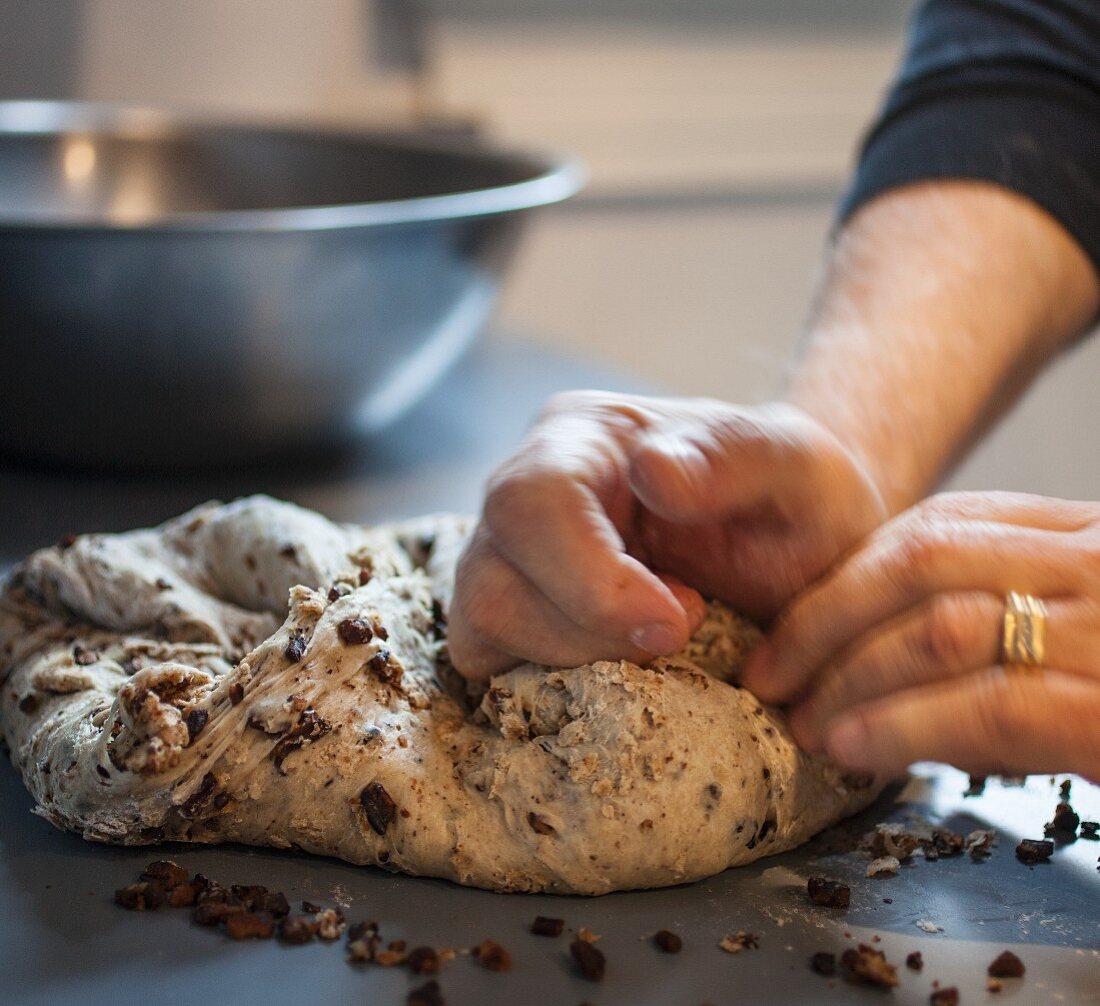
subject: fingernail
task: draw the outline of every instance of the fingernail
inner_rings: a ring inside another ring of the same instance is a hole
[[[853,717],[846,717],[838,720],[829,730],[826,743],[826,749],[832,758],[850,768],[870,770],[874,767],[871,763],[873,753],[870,748],[871,738],[866,728],[861,721]]]
[[[656,655],[662,655],[672,653],[680,647],[680,635],[674,627],[665,623],[654,623],[639,628],[632,631],[629,638],[632,643],[644,652]]]

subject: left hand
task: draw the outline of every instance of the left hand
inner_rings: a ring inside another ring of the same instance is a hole
[[[977,774],[1071,771],[1100,781],[1100,505],[1008,493],[954,493],[930,498],[881,527],[819,580],[800,593],[778,617],[768,639],[751,657],[742,680],[765,702],[792,702],[791,726],[797,741],[808,750],[825,751],[845,766],[886,776],[924,759],[943,761]],[[1014,590],[1038,596],[1048,608],[1044,667],[1032,670],[1000,667],[1005,594]]]

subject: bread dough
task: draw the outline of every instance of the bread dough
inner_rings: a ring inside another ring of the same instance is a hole
[[[11,574],[0,596],[0,718],[11,756],[44,817],[91,840],[130,845],[167,841],[228,842],[291,848],[496,890],[594,894],[683,883],[793,847],[876,796],[874,784],[797,750],[780,714],[732,683],[757,630],[716,603],[685,651],[643,667],[621,660],[568,669],[526,665],[494,678],[482,694],[471,694],[446,662],[445,619],[455,564],[470,522],[446,515],[377,529],[335,524],[316,514],[263,496],[204,505],[154,530],[87,536],[35,553]]]

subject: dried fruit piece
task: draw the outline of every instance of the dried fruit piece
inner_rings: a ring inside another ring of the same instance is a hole
[[[307,644],[303,636],[296,633],[290,637],[284,650],[284,654],[288,661],[295,663],[300,662],[306,651]]]
[[[592,944],[580,939],[574,939],[570,945],[570,952],[583,977],[590,981],[598,982],[603,980],[606,968],[606,959],[602,951]]]
[[[668,930],[662,929],[657,932],[653,938],[653,942],[658,948],[666,953],[674,954],[679,953],[682,949],[683,944],[680,936]]]
[[[534,812],[527,813],[527,821],[533,831],[540,835],[551,835],[556,834],[556,829],[542,816]]]
[[[930,995],[929,1000],[930,1006],[958,1006],[959,1000],[958,988],[952,986],[935,990]]]
[[[808,895],[813,904],[826,907],[845,909],[849,907],[851,890],[849,886],[839,882],[820,877],[810,877],[807,884]]]
[[[1015,852],[1018,859],[1025,864],[1030,865],[1049,861],[1054,851],[1054,845],[1052,841],[1046,839],[1042,840],[1024,839],[1017,846]]]
[[[262,912],[258,913],[243,912],[225,917],[225,929],[230,938],[237,940],[250,939],[267,939],[273,937],[275,930],[275,921],[269,913]]]
[[[410,951],[406,959],[406,964],[413,973],[424,975],[435,974],[439,972],[441,965],[440,957],[433,948],[426,946],[420,946]]]
[[[406,1000],[407,1006],[446,1006],[438,981],[432,980],[422,986],[409,992]]]
[[[479,964],[488,970],[500,972],[508,971],[511,967],[511,957],[507,950],[494,941],[485,940],[474,949],[474,954]]]
[[[395,819],[397,812],[397,806],[380,782],[372,782],[363,789],[360,795],[360,801],[372,830],[379,835],[384,835],[389,825]]]
[[[906,958],[906,967],[910,969],[918,972],[923,969],[923,959],[921,951],[912,951]]]
[[[158,883],[152,882],[139,882],[115,891],[114,896],[114,902],[123,908],[133,911],[144,911],[155,910],[165,903],[166,897],[165,889]]]
[[[834,953],[828,952],[815,952],[810,959],[810,969],[821,975],[828,977],[835,975],[836,971],[836,958]]]
[[[318,925],[314,920],[302,915],[288,915],[279,922],[279,937],[281,941],[291,945],[300,945],[310,942],[317,933]]]
[[[356,618],[357,619],[344,619],[337,625],[337,633],[341,641],[346,645],[361,645],[370,641],[374,635],[369,623],[365,620]]]
[[[1005,949],[988,967],[987,972],[989,976],[997,978],[1018,978],[1023,976],[1026,969],[1020,958],[1011,951]]]
[[[560,936],[564,927],[564,920],[559,918],[536,916],[531,925],[530,930],[533,934],[542,936],[555,937]]]
[[[1075,837],[1080,823],[1080,818],[1069,803],[1063,801],[1057,805],[1053,819],[1045,828],[1046,834],[1055,834],[1061,837]]]

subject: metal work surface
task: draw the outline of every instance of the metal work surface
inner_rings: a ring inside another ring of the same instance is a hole
[[[992,783],[981,797],[963,798],[966,778],[951,769],[919,765],[907,785],[894,787],[869,811],[800,849],[690,886],[592,899],[492,894],[433,880],[396,876],[331,860],[267,850],[180,846],[125,849],[91,845],[31,815],[31,801],[11,767],[0,764],[0,1002],[145,1004],[326,1002],[404,1003],[407,991],[423,982],[400,968],[349,966],[340,943],[287,947],[275,942],[236,942],[190,923],[186,909],[133,914],[111,904],[113,890],[134,881],[146,862],[164,856],[225,883],[258,883],[285,892],[289,899],[341,906],[350,921],[376,919],[386,940],[463,949],[490,938],[510,950],[514,967],[504,974],[485,971],[464,955],[445,965],[438,978],[449,1006],[508,1004],[674,1004],[883,1002],[883,993],[816,976],[807,966],[810,954],[873,941],[899,969],[902,985],[891,994],[893,1003],[926,1003],[934,982],[958,986],[963,1002],[1100,1003],[1100,843],[1081,839],[1057,850],[1050,864],[1027,868],[1012,854],[1019,837],[1039,838],[1057,803],[1057,787],[1040,777],[1020,789]],[[548,354],[487,343],[473,354],[416,412],[356,457],[227,474],[177,474],[170,479],[59,474],[0,467],[0,565],[69,532],[118,529],[158,521],[210,496],[267,490],[338,517],[368,521],[435,509],[472,508],[487,471],[513,445],[538,402],[555,389],[581,385],[624,386],[621,380]],[[967,856],[905,863],[897,877],[864,878],[868,857],[853,850],[859,835],[883,821],[910,822],[917,817],[962,832],[990,826],[1001,836],[988,862],[975,863]],[[606,980],[597,986],[578,977],[567,954],[571,931],[583,926],[598,934],[608,961]],[[847,912],[811,906],[805,894],[806,878],[817,875],[845,881],[853,888]],[[1007,980],[999,998],[985,992],[986,965],[1005,948],[1015,949],[1028,969],[1023,980]],[[1074,780],[1072,802],[1084,819],[1100,818],[1100,789]],[[567,933],[554,940],[526,932],[536,914],[565,918]],[[658,952],[647,938],[663,927],[681,934],[685,949],[676,957]],[[760,948],[727,955],[716,944],[738,930],[756,933]],[[904,958],[920,949],[926,965],[920,974],[905,969]]]

